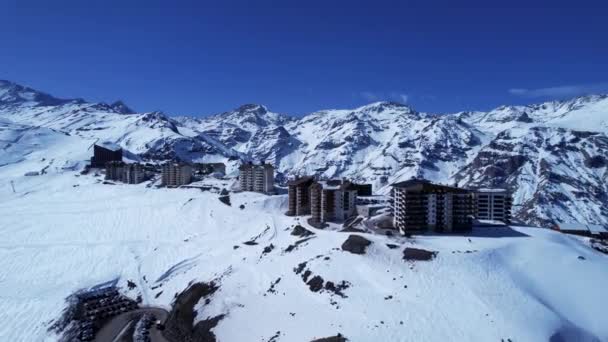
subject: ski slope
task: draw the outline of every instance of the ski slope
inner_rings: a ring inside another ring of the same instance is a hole
[[[305,341],[341,333],[353,341],[501,341],[604,341],[608,339],[608,325],[604,314],[608,298],[608,257],[587,247],[583,240],[544,229],[516,227],[512,229],[475,230],[470,236],[423,236],[412,239],[364,234],[372,243],[365,255],[355,255],[339,249],[349,233],[311,228],[299,221],[316,235],[288,253],[286,249],[300,239],[290,234],[298,219],[284,216],[286,197],[244,193],[231,195],[232,207],[221,203],[214,194],[192,189],[166,189],[135,185],[102,185],[100,177],[62,170],[35,177],[7,176],[0,167],[0,266],[3,271],[0,280],[0,335],[4,341],[55,341],[57,336],[47,331],[50,322],[61,314],[65,297],[77,290],[115,279],[130,297],[141,295],[144,303],[168,309],[175,294],[186,288],[189,282],[217,279],[220,288],[207,305],[198,304],[199,319],[226,313],[214,331],[219,341],[266,341],[279,332],[277,341]],[[351,285],[344,292],[346,299],[327,291],[312,292],[294,270],[303,262],[312,273],[337,284],[344,281]],[[414,263],[401,260],[404,247],[422,248],[439,252],[435,260]],[[137,283],[136,289],[127,290],[127,279]],[[263,249],[272,244],[275,248],[263,255]],[[8,184],[9,179],[14,182],[16,194]],[[399,245],[394,249],[387,248],[387,243]],[[257,245],[242,244],[255,239]]]

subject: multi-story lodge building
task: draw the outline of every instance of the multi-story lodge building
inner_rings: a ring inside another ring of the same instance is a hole
[[[311,216],[309,223],[315,226],[321,226],[326,222],[341,222],[356,214],[356,204],[357,190],[352,182],[340,180],[330,180],[326,181],[318,181],[309,186],[310,192],[310,208]]]
[[[288,210],[286,215],[291,216],[298,216],[310,214],[311,205],[310,200],[310,187],[314,182],[314,178],[310,176],[305,176],[288,182]]]
[[[125,165],[123,173],[123,182],[130,184],[138,184],[142,182],[146,179],[146,174],[143,166],[139,163],[131,163]]]
[[[263,193],[272,193],[274,190],[274,168],[273,166],[262,161],[261,164],[254,164],[250,162],[245,164],[242,164],[239,169],[239,182],[241,191],[251,191]]]
[[[402,234],[425,231],[447,233],[465,231],[472,229],[473,201],[473,195],[469,190],[441,185],[434,184],[428,181],[419,179],[412,179],[407,181],[393,184],[393,224]]]
[[[475,218],[481,220],[491,220],[500,221],[506,224],[511,223],[512,194],[508,191],[504,189],[477,189],[475,192]]]
[[[173,187],[189,184],[191,181],[192,173],[192,169],[190,165],[183,163],[170,162],[162,165],[161,170],[162,181],[162,185],[166,186]]]
[[[142,183],[145,179],[145,173],[144,169],[142,165],[138,163],[132,163],[128,164],[121,161],[112,161],[106,163],[106,170],[105,179],[108,180],[120,181],[125,183],[134,184]]]
[[[106,163],[106,168],[105,179],[107,180],[122,181],[123,179],[124,170],[125,164],[123,161],[110,161]]]
[[[91,167],[98,168],[104,168],[107,162],[114,161],[122,161],[123,153],[122,148],[116,144],[109,142],[102,142],[104,143],[94,144],[94,154],[91,160]]]

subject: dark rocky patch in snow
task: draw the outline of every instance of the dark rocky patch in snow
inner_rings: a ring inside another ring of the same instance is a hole
[[[324,279],[320,276],[316,275],[306,283],[309,287],[309,289],[313,292],[317,292],[323,289]]]
[[[270,288],[265,292],[269,293],[276,294],[276,290],[275,288],[277,284],[281,281],[281,279],[280,277],[276,279],[276,280],[272,282]]]
[[[352,285],[348,282],[344,281],[342,281],[336,285],[331,281],[327,281],[325,284],[324,289],[337,295],[343,298],[347,298],[343,291],[349,288]]]
[[[230,197],[229,195],[224,195],[217,198],[223,203],[229,206],[231,206]]]
[[[267,246],[263,249],[262,254],[260,257],[261,258],[272,251],[275,247],[273,244],[271,244]]]
[[[340,231],[340,232],[344,232],[359,233],[365,233],[365,231],[364,230],[352,227],[347,227],[349,228],[345,228],[341,230]]]
[[[354,254],[365,254],[367,248],[372,242],[358,235],[350,235],[345,242],[341,245],[342,250],[347,251]]]
[[[296,225],[293,229],[290,235],[302,237],[306,237],[316,234],[312,232],[300,225]]]
[[[305,270],[303,274],[302,272],[302,277],[303,281],[307,283],[310,276],[311,274],[312,276],[312,271],[308,270],[306,270],[306,272]]]
[[[407,261],[427,261],[431,260],[436,257],[436,256],[438,252],[434,251],[430,251],[422,249],[414,248],[405,248],[404,252],[403,253],[403,259]]]
[[[305,269],[308,263],[304,262],[299,264],[295,269],[294,267],[294,273],[300,274],[303,281],[309,288],[313,292],[321,292],[325,291],[329,292],[333,295],[337,295],[343,298],[348,298],[343,292],[352,285],[346,281],[342,281],[336,284],[335,282],[331,281],[325,281],[322,277],[318,275],[314,275],[310,269]],[[332,305],[337,305],[337,302],[332,300]]]
[[[399,247],[398,245],[394,244],[386,244],[386,246],[390,249],[395,249]]]
[[[451,252],[454,254],[461,253],[463,253],[468,254],[476,252],[478,252],[478,250],[466,250],[464,251],[456,250]]]
[[[337,335],[329,337],[312,340],[311,342],[347,342],[348,340],[348,339],[339,333]]]
[[[207,304],[209,297],[216,292],[219,288],[213,281],[209,283],[195,283],[178,295],[174,302],[171,310],[165,324],[166,328],[163,332],[164,336],[171,341],[189,341],[212,342],[216,341],[215,334],[211,331],[225,315],[220,315],[203,320],[194,325],[194,319],[197,314],[193,307],[204,297]]]
[[[315,237],[314,236],[310,236],[310,237],[298,240],[293,244],[289,245],[284,251],[288,253],[291,252],[296,249],[301,245],[311,239]]]
[[[270,337],[270,339],[266,342],[274,342],[278,341],[279,337],[280,337],[281,333],[280,331],[277,331],[274,335]]]
[[[243,243],[243,244],[251,246],[257,245],[259,244],[255,241],[251,240],[252,241],[247,241]]]

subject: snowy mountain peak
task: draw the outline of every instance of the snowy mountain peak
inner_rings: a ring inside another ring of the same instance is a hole
[[[375,102],[358,108],[353,111],[356,112],[370,115],[375,117],[377,114],[390,115],[412,115],[417,116],[420,114],[410,106],[402,103],[387,101],[382,101],[380,102]]]
[[[23,86],[13,82],[5,80],[0,80],[0,106],[27,104],[36,105],[58,105],[70,102],[70,100],[64,100],[56,98],[50,95],[25,86]]]
[[[235,110],[236,112],[245,113],[249,113],[257,115],[263,115],[267,113],[268,113],[268,109],[264,105],[254,104],[244,104]]]
[[[110,106],[114,111],[120,114],[135,114],[136,112],[125,104],[123,101],[119,100],[114,102],[110,105]]]
[[[249,129],[256,129],[265,127],[282,125],[292,120],[290,117],[269,111],[267,107],[259,104],[245,104],[231,111],[227,112],[211,117],[213,120],[218,119],[221,123],[240,126]]]

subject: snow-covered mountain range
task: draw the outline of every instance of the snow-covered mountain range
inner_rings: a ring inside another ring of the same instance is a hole
[[[156,179],[139,184],[106,183],[101,173],[80,174],[98,140],[111,140],[126,148],[130,160],[160,160],[170,158],[227,162],[233,173],[240,159],[265,159],[278,165],[281,177],[312,172],[325,177],[344,176],[373,182],[384,192],[392,181],[420,175],[440,182],[467,185],[505,185],[515,189],[520,217],[530,222],[575,219],[588,222],[606,222],[606,97],[590,97],[529,107],[503,107],[487,113],[425,114],[396,103],[376,103],[352,110],[328,110],[297,118],[271,113],[264,106],[246,105],[233,111],[206,118],[174,118],[161,113],[136,113],[125,105],[59,99],[9,82],[0,82],[0,316],[0,341],[71,341],[60,328],[74,293],[103,284],[115,284],[120,293],[146,308],[164,312],[175,308],[176,296],[194,283],[213,281],[218,290],[203,298],[193,299],[191,309],[183,311],[192,324],[202,324],[214,336],[203,341],[358,341],[576,341],[595,342],[608,340],[605,314],[608,280],[607,255],[591,248],[597,241],[534,227],[474,228],[470,235],[419,235],[407,237],[378,230],[356,233],[344,232],[338,223],[321,230],[310,226],[303,218],[286,216],[287,196],[229,192],[229,201],[220,201],[219,194],[204,189],[155,187]],[[343,245],[354,234],[370,243],[360,255]],[[431,253],[431,260],[414,260],[406,253],[413,248]],[[127,340],[138,335],[126,325],[117,331]],[[207,179],[227,189],[234,179]]]
[[[387,192],[391,183],[413,177],[423,177],[437,182],[465,186],[507,187],[515,192],[516,217],[527,223],[547,225],[552,223],[573,221],[608,224],[608,97],[596,95],[526,106],[503,106],[487,112],[464,112],[442,115],[421,113],[406,105],[389,102],[379,102],[349,110],[322,110],[298,118],[272,112],[262,105],[248,104],[231,111],[207,117],[172,117],[160,112],[136,113],[123,103],[90,103],[81,99],[65,100],[6,81],[0,81],[0,116],[7,127],[40,129],[45,128],[80,141],[88,148],[97,140],[109,140],[120,144],[134,160],[160,160],[176,158],[188,161],[225,161],[234,174],[240,160],[264,160],[277,166],[279,182],[293,175],[315,174],[321,177],[348,177],[357,181],[370,182],[381,192]],[[63,160],[69,164],[75,160]]]

